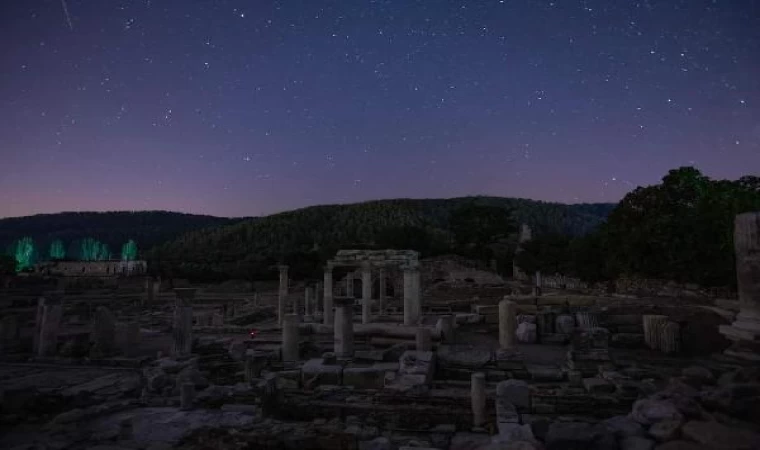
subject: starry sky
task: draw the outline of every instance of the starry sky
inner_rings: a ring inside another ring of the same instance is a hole
[[[0,217],[62,211],[160,209],[226,216],[262,215],[309,205],[404,197],[449,197],[482,194],[572,203],[617,201],[636,186],[655,184],[672,168],[692,164],[712,178],[731,178],[760,173],[760,1],[750,0],[558,0],[550,1],[504,0],[2,0],[0,12]]]

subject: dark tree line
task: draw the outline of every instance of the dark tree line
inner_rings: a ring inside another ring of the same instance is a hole
[[[669,171],[660,184],[636,189],[627,195],[612,212],[606,222],[593,233],[572,239],[552,234],[541,235],[525,246],[525,251],[517,256],[518,264],[529,272],[540,270],[545,273],[559,272],[576,276],[588,281],[599,281],[625,275],[634,275],[693,283],[705,286],[733,286],[735,282],[735,264],[733,246],[733,224],[735,216],[740,213],[760,210],[760,177],[746,176],[735,181],[710,179],[690,166]]]

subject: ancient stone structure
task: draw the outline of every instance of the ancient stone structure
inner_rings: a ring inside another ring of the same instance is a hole
[[[313,288],[310,286],[306,286],[304,293],[304,315],[310,318],[313,314]]]
[[[674,354],[679,352],[681,347],[681,332],[680,325],[674,322],[670,321],[663,325],[660,331],[659,343],[659,347],[662,352],[666,354]]]
[[[353,308],[353,303],[347,299],[343,299],[336,303],[334,333],[334,352],[338,357],[345,358],[349,358],[353,356],[354,350]]]
[[[454,316],[450,315],[446,315],[439,318],[436,325],[436,329],[440,336],[441,342],[452,343],[455,341],[455,320]]]
[[[471,380],[471,403],[473,418],[473,426],[476,428],[480,428],[484,426],[486,422],[486,377],[484,373],[480,372],[472,373]]]
[[[511,350],[515,347],[516,318],[517,304],[509,300],[502,300],[499,304],[499,311],[498,315],[499,325],[499,345],[501,350]]]
[[[288,293],[288,265],[278,265],[279,273],[278,305],[278,324],[282,325],[284,317],[286,313],[286,305]]]
[[[378,290],[378,308],[379,314],[383,314],[385,311],[385,304],[387,292],[386,279],[386,272],[384,268],[380,268],[378,271],[378,281],[379,285]]]
[[[642,318],[643,323],[644,337],[646,345],[651,349],[656,350],[660,350],[661,346],[660,343],[661,329],[668,321],[668,317],[663,315],[644,315]]]
[[[725,354],[751,361],[760,361],[760,212],[752,212],[738,215],[735,220],[734,237],[734,244],[736,257],[738,290],[740,309],[735,321],[730,325],[720,326],[720,332],[733,342]]]
[[[299,328],[299,316],[296,314],[288,314],[283,318],[282,329],[282,348],[281,352],[283,361],[297,361],[299,358],[299,347],[300,343]]]
[[[122,343],[122,351],[125,356],[132,357],[136,355],[140,341],[140,330],[139,323],[135,321],[131,321],[124,324],[124,335]]]
[[[347,267],[351,269],[362,268],[362,322],[367,323],[371,320],[372,290],[372,274],[374,269],[382,269],[393,266],[401,267],[404,271],[404,325],[413,325],[417,323],[421,314],[420,294],[421,285],[418,260],[419,256],[417,252],[409,250],[340,250],[333,259],[327,262],[327,266],[325,270],[324,287],[325,302],[324,323],[329,325],[327,307],[329,294],[331,305],[333,300],[332,272],[335,267]],[[353,286],[353,272],[349,270],[347,278]],[[378,290],[382,292],[381,297],[385,295],[384,280]],[[352,289],[349,296],[353,297]]]
[[[192,342],[193,310],[192,303],[197,289],[191,288],[178,288],[174,290],[176,295],[173,325],[173,341],[174,345],[173,350],[175,356],[180,357],[188,356],[192,351]]]

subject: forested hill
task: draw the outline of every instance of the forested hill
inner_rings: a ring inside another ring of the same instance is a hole
[[[130,239],[135,241],[141,251],[175,238],[189,231],[210,227],[228,225],[241,220],[163,211],[143,211],[135,212],[122,211],[118,212],[69,212],[0,219],[0,253],[6,251],[18,240],[28,237],[32,238],[37,251],[44,256],[51,242],[60,240],[72,256],[78,248],[80,242],[88,238],[95,239],[109,246],[118,258],[118,252],[122,245]]]
[[[242,276],[266,267],[276,259],[296,254],[301,255],[297,259],[315,257],[314,253],[330,252],[341,247],[360,247],[364,245],[384,245],[388,240],[388,230],[396,230],[396,236],[388,245],[399,242],[399,233],[417,249],[426,248],[446,241],[452,212],[463,206],[472,204],[508,208],[514,211],[514,223],[528,223],[535,233],[559,233],[567,235],[579,235],[592,231],[602,223],[615,206],[614,204],[588,204],[568,205],[521,199],[493,197],[466,197],[450,199],[399,199],[372,201],[354,204],[315,206],[240,222],[226,227],[191,232],[158,248],[153,254],[154,258],[175,269],[180,266],[186,269],[180,272],[194,275],[200,272],[214,272]]]

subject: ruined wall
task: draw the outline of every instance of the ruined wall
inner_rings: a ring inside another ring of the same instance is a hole
[[[107,261],[61,261],[49,263],[40,268],[55,275],[61,275],[67,277],[106,277],[129,276],[144,274],[147,269],[147,265],[145,261],[132,261],[111,260]]]
[[[505,283],[503,277],[493,272],[479,267],[474,263],[463,258],[456,257],[433,258],[421,261],[421,275],[424,284],[428,285],[441,282],[456,284],[495,285],[500,285]]]

